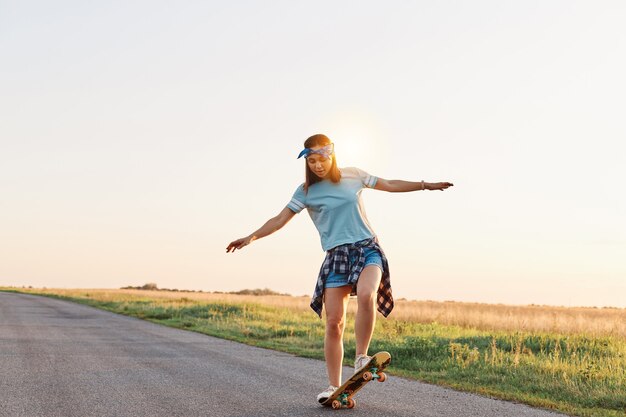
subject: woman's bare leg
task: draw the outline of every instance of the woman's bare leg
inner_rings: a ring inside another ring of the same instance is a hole
[[[343,333],[345,326],[346,308],[351,290],[351,286],[344,286],[342,287],[325,289],[324,296],[324,305],[326,316],[326,327],[324,343],[324,348],[327,370],[330,384],[334,386],[341,386],[343,354]]]
[[[357,295],[358,307],[356,315],[355,324],[356,355],[367,355],[369,346],[373,333],[376,317],[376,304],[377,294],[382,274],[381,270],[378,266],[370,265],[363,269],[357,284]]]

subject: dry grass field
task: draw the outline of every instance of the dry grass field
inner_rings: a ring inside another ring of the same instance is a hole
[[[540,306],[523,306],[454,302],[414,301],[401,299],[396,301],[396,306],[389,319],[427,324],[432,323],[484,330],[522,331],[567,334],[582,334],[590,336],[614,336],[626,338],[626,309]],[[196,301],[230,303],[252,303],[299,311],[310,311],[308,296],[297,297],[280,295],[243,295],[224,293],[122,289],[33,289],[38,293],[47,293],[75,297],[97,295],[100,300],[119,300],[121,296],[168,300],[175,306],[178,299],[182,305],[191,300]],[[349,306],[349,312],[354,312],[357,303],[352,299]]]

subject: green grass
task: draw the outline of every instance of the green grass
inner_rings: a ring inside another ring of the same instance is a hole
[[[417,322],[378,318],[370,351],[387,350],[393,357],[390,373],[458,389],[559,411],[577,416],[626,416],[626,339],[614,336],[593,337],[582,335],[480,330],[440,324],[421,324]],[[312,312],[250,302],[191,300],[185,297],[165,299],[124,294],[103,296],[96,291],[76,292],[72,295],[54,295],[48,289],[43,295],[54,296],[154,322],[262,347],[284,351],[311,358],[323,359],[324,323]],[[349,315],[345,338],[346,365],[354,356],[353,317]],[[22,291],[32,293],[37,290]]]

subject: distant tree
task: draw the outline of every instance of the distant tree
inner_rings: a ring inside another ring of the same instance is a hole
[[[262,296],[267,295],[286,295],[274,291],[268,288],[264,288],[266,289],[246,289],[234,292],[231,292],[231,294],[246,295]]]

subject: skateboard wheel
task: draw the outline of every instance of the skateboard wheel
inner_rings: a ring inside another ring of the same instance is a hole
[[[338,400],[334,400],[331,405],[333,409],[340,409],[341,407],[341,402]]]
[[[379,374],[378,382],[382,382],[386,381],[387,377],[387,375],[383,372],[379,372],[378,376]]]
[[[369,381],[373,379],[373,374],[370,372],[368,371],[363,374],[363,380],[365,381]]]
[[[348,400],[347,408],[350,409],[354,408],[356,404],[356,401],[354,399],[350,398]]]

